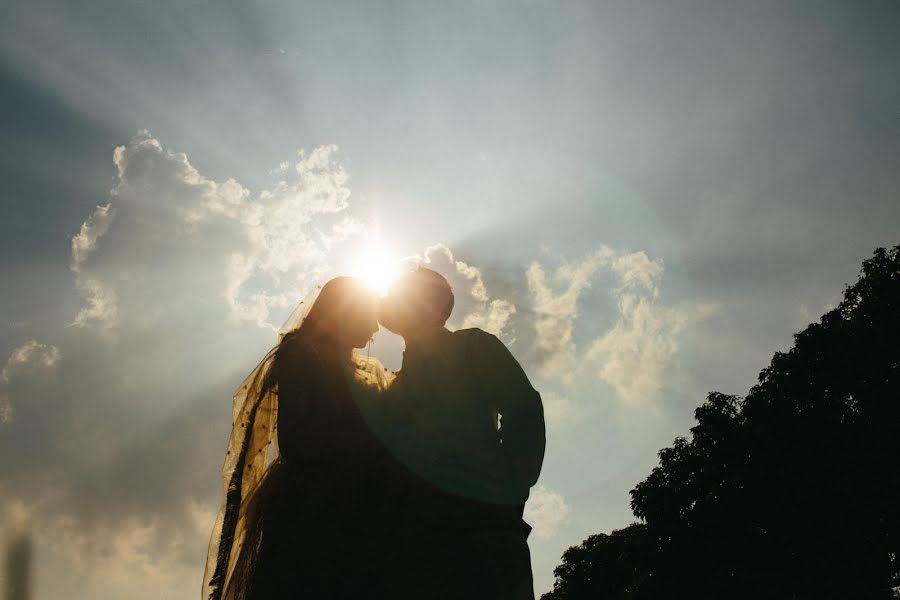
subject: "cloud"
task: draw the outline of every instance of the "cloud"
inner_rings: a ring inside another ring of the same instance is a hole
[[[560,494],[549,489],[542,485],[536,485],[532,490],[524,511],[524,518],[533,528],[534,533],[540,538],[548,539],[554,536],[560,527],[567,519],[570,513],[570,508]]]
[[[665,371],[677,354],[679,337],[691,320],[704,318],[716,309],[712,306],[667,306],[660,301],[660,285],[666,267],[661,259],[652,259],[643,251],[623,252],[603,246],[581,260],[561,265],[549,277],[538,262],[533,262],[526,273],[535,315],[534,324],[535,334],[531,354],[543,376],[557,378],[570,386],[582,372],[590,371],[613,388],[618,398],[628,404],[656,399],[662,388]],[[611,327],[590,341],[577,345],[574,333],[580,315],[579,305],[585,292],[602,272],[613,279],[607,293],[613,303],[614,319]],[[551,411],[574,410],[570,404],[551,405]]]
[[[451,250],[443,244],[437,244],[426,249],[423,256],[417,258],[424,264],[445,276],[453,287],[455,297],[454,314],[450,321],[452,327],[466,328],[477,327],[501,337],[509,338],[507,327],[516,311],[515,305],[509,300],[490,297],[481,270],[477,267],[455,258]],[[513,339],[506,339],[507,343],[512,343]]]
[[[115,291],[99,280],[76,277],[76,287],[85,295],[86,305],[81,308],[72,322],[72,326],[83,327],[93,325],[97,325],[105,327],[111,327],[117,324],[118,310],[117,296]]]
[[[664,264],[660,259],[652,260],[642,251],[618,256],[612,263],[612,268],[619,278],[620,286],[612,291],[617,303],[618,317],[613,327],[591,344],[587,354],[588,359],[597,364],[599,377],[614,388],[619,398],[631,403],[656,398],[662,386],[663,370],[678,350],[678,337],[687,324],[689,313],[684,309],[661,306],[658,302],[659,292],[658,283],[664,272]]]
[[[642,289],[651,293],[655,298],[658,294],[658,281],[664,271],[664,266],[661,260],[651,260],[643,250],[618,256],[611,264],[612,268],[619,276],[621,283],[621,289]]]
[[[116,588],[133,598],[186,596],[199,582],[212,516],[221,499],[219,472],[231,416],[230,401],[232,389],[274,342],[273,328],[308,288],[335,271],[334,262],[354,238],[368,233],[369,223],[355,214],[347,174],[333,145],[311,149],[279,165],[268,188],[254,193],[233,179],[215,181],[196,169],[185,155],[168,149],[145,131],[113,152],[116,180],[108,201],[94,209],[71,239],[70,268],[75,287],[86,299],[63,324],[15,348],[0,373],[1,454],[15,459],[0,462],[0,506],[26,505],[34,516],[36,542],[85,574],[85,586]],[[543,374],[565,380],[584,371],[603,377],[626,397],[654,388],[649,383],[629,384],[635,364],[653,360],[664,366],[672,354],[643,345],[642,336],[676,336],[657,294],[664,265],[641,253],[623,253],[604,246],[578,261],[551,268],[535,261],[525,274],[529,294],[514,303],[487,268],[455,255],[448,246],[434,245],[417,258],[447,276],[457,297],[452,327],[482,327],[512,345],[518,333],[536,332],[529,348]],[[603,273],[615,280],[610,294],[622,323],[586,341],[579,335],[585,296]],[[570,511],[561,495],[539,486],[534,490],[526,512],[540,538],[553,536]],[[553,427],[572,422],[579,412],[574,389],[544,395],[548,423]],[[530,298],[533,310],[519,310]]]
[[[12,351],[0,373],[0,416],[0,424],[8,423],[13,419],[14,408],[7,390],[14,386],[16,378],[27,377],[34,374],[43,375],[54,370],[62,356],[60,349],[52,345],[39,343],[35,340],[29,340]]]
[[[534,261],[527,270],[526,277],[533,304],[535,337],[530,354],[537,364],[542,375],[549,377],[559,377],[568,383],[572,382],[578,365],[573,330],[575,321],[578,316],[578,302],[582,293],[590,287],[591,279],[600,269],[608,264],[614,253],[605,245],[579,262],[563,264],[548,278],[542,266]]]
[[[296,163],[279,172],[287,177],[261,193],[257,201],[242,205],[236,197],[224,203],[214,196],[215,201],[206,203],[207,215],[223,214],[235,219],[243,225],[250,244],[246,250],[232,254],[228,263],[226,291],[225,295],[235,317],[263,324],[268,319],[270,309],[290,306],[304,292],[310,281],[321,278],[328,269],[327,254],[334,246],[365,231],[363,223],[347,215],[327,222],[324,218],[340,215],[349,207],[348,174],[336,158],[337,146],[320,146],[309,153],[300,151]],[[265,275],[272,283],[265,292],[246,293],[247,282],[259,275]],[[192,215],[191,219],[204,220],[204,215]]]
[[[116,180],[107,202],[95,208],[72,237],[69,269],[85,302],[55,328],[49,323],[42,341],[28,340],[13,351],[0,373],[0,455],[15,458],[0,463],[0,510],[28,506],[39,550],[76,569],[82,589],[75,597],[95,597],[94,590],[123,597],[148,598],[188,596],[198,587],[213,515],[221,499],[219,472],[231,419],[230,400],[235,385],[276,340],[272,330],[306,290],[336,271],[333,262],[353,239],[368,232],[368,223],[354,214],[346,172],[333,145],[315,148],[279,165],[271,186],[255,194],[233,179],[215,181],[196,169],[186,155],[168,149],[145,131],[113,151]],[[457,258],[447,247],[433,246],[420,258],[449,277],[458,297],[457,325],[481,327],[510,339],[516,308],[511,301],[495,297],[480,268]]]
[[[0,373],[0,383],[8,383],[17,374],[29,369],[54,369],[61,357],[60,349],[52,345],[42,344],[34,340],[30,340],[12,351]]]
[[[49,555],[64,562],[76,575],[80,594],[70,589],[66,595],[89,597],[110,594],[114,596],[150,600],[161,597],[186,597],[196,593],[202,573],[191,555],[200,552],[205,545],[213,515],[195,502],[182,507],[186,517],[179,527],[173,528],[160,517],[145,517],[137,515],[121,521],[104,520],[85,523],[74,513],[63,511],[48,514],[38,505],[15,499],[0,504],[0,512],[7,530],[26,530],[31,540],[40,545],[43,560]],[[45,594],[54,595],[48,588],[54,586],[54,577],[40,580]],[[37,574],[41,575],[44,565],[38,564]]]
[[[656,398],[662,386],[663,370],[678,350],[677,338],[687,323],[687,314],[682,309],[657,306],[651,299],[630,293],[623,293],[618,300],[619,317],[612,329],[592,343],[586,356],[597,364],[599,377],[614,388],[619,398],[627,402],[637,402]]]
[[[71,246],[71,258],[70,267],[72,271],[78,273],[88,257],[96,248],[98,240],[108,229],[114,217],[115,212],[112,208],[112,203],[97,206],[92,216],[82,224],[80,232],[72,237]]]
[[[47,323],[42,343],[32,339],[15,348],[0,371],[0,455],[13,459],[0,461],[0,509],[18,504],[31,508],[37,544],[84,574],[84,585],[120,589],[115,597],[179,597],[196,593],[214,512],[222,498],[219,474],[231,418],[230,403],[233,389],[276,339],[272,330],[300,297],[334,269],[331,261],[336,250],[367,229],[364,221],[353,216],[347,174],[332,145],[299,152],[264,191],[253,193],[233,179],[215,181],[198,171],[184,154],[169,150],[145,131],[113,151],[116,180],[107,202],[94,209],[71,239],[70,270],[84,301],[66,325]]]
[[[250,321],[269,328],[272,310],[288,308],[331,268],[327,260],[330,249],[364,231],[363,224],[349,214],[348,174],[337,158],[337,146],[329,145],[299,152],[296,161],[287,161],[275,173],[279,179],[255,196],[232,178],[218,183],[201,174],[184,155],[167,149],[144,130],[123,146],[117,147],[112,155],[118,178],[109,203],[98,207],[72,239],[71,269],[88,301],[72,322],[78,326],[100,325],[108,327],[119,325],[121,307],[142,306],[163,288],[170,297],[199,298],[210,303],[224,297],[232,321]],[[155,312],[150,307],[143,315],[144,319]]]

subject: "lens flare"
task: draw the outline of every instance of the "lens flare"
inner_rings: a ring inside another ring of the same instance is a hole
[[[382,297],[386,294],[391,283],[400,273],[400,263],[389,251],[379,244],[374,244],[365,248],[357,260],[350,274],[364,281]]]

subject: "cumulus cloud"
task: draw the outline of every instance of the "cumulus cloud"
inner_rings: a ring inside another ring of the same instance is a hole
[[[161,597],[185,597],[195,594],[199,584],[198,568],[190,556],[208,533],[208,523],[212,517],[193,504],[184,505],[186,516],[182,526],[173,529],[162,523],[160,517],[134,516],[121,521],[99,521],[85,523],[74,513],[63,511],[47,514],[40,505],[15,499],[0,504],[0,515],[4,516],[5,528],[10,531],[26,530],[31,540],[41,546],[43,554],[65,562],[78,578],[78,589],[54,590],[55,576],[40,579],[45,595],[71,595],[89,597],[108,595],[150,600]],[[44,564],[38,564],[38,575],[43,573]]]
[[[0,424],[9,422],[13,419],[14,407],[6,390],[14,384],[14,379],[35,374],[45,374],[50,371],[54,370],[62,355],[60,351],[56,346],[40,343],[35,340],[29,340],[12,351],[0,373],[0,416]]]
[[[121,587],[123,597],[139,587],[145,598],[183,596],[181,585],[198,586],[213,512],[222,498],[218,475],[230,422],[231,390],[274,342],[272,329],[310,287],[334,271],[333,259],[355,237],[367,233],[368,223],[354,215],[347,174],[332,145],[315,148],[279,165],[269,188],[255,194],[233,179],[217,182],[197,170],[185,155],[168,149],[144,131],[112,154],[117,178],[108,202],[96,208],[71,239],[70,271],[85,300],[65,326],[15,348],[0,372],[0,455],[15,458],[0,462],[0,506],[28,506],[34,517],[36,541],[92,576],[88,585]],[[417,258],[447,276],[457,295],[452,327],[481,327],[511,344],[519,332],[535,329],[532,351],[543,374],[565,379],[587,354],[595,371],[625,397],[639,396],[654,387],[634,376],[635,365],[670,360],[672,346],[642,338],[676,336],[677,329],[657,298],[664,265],[642,254],[617,252],[605,246],[579,261],[552,268],[534,262],[525,275],[534,311],[520,310],[498,287],[495,273],[436,244]],[[617,279],[612,291],[621,321],[591,343],[576,341],[581,301],[601,271]],[[551,537],[568,515],[569,508],[558,493],[539,487],[534,490],[526,512],[539,537]],[[578,411],[573,390],[543,396],[550,427],[571,422]]]
[[[657,397],[663,385],[665,370],[677,354],[679,337],[690,320],[708,315],[713,308],[707,306],[689,307],[664,305],[660,300],[660,283],[665,271],[662,259],[651,259],[644,251],[622,252],[603,246],[581,260],[563,264],[549,276],[538,262],[533,263],[526,273],[535,313],[535,337],[532,347],[532,354],[544,376],[557,377],[569,385],[583,370],[592,370],[603,381],[611,386],[619,399],[629,403],[651,400]],[[579,303],[593,281],[602,272],[613,278],[608,294],[614,304],[615,318],[612,327],[579,349],[573,334],[579,314]]]
[[[86,298],[66,327],[44,327],[53,344],[31,340],[14,349],[0,372],[0,455],[13,459],[0,461],[0,507],[27,506],[33,511],[36,541],[65,562],[80,566],[88,585],[121,587],[121,597],[178,597],[196,593],[214,511],[220,501],[221,484],[218,478],[231,417],[230,404],[233,388],[275,340],[272,328],[306,291],[333,271],[332,255],[341,245],[365,231],[366,224],[352,215],[347,174],[333,145],[300,152],[279,171],[268,188],[255,194],[233,179],[217,182],[197,170],[185,155],[168,149],[145,131],[112,152],[117,179],[107,202],[93,210],[71,239],[70,267],[76,289]]]
[[[570,508],[565,501],[562,495],[541,485],[537,485],[532,490],[524,511],[524,519],[531,525],[536,536],[543,539],[548,539],[554,536],[560,527],[567,519],[570,513]]]
[[[98,240],[108,229],[114,217],[114,211],[111,203],[97,207],[89,219],[83,223],[78,234],[74,235],[71,242],[71,256],[70,267],[72,271],[78,273],[88,257],[96,248]]]
[[[209,516],[219,500],[217,476],[229,413],[229,390],[221,385],[204,397],[179,397],[167,391],[164,378],[172,374],[158,366],[151,356],[107,338],[110,348],[95,355],[76,356],[75,352],[60,358],[54,382],[49,379],[43,362],[15,369],[10,378],[10,397],[15,399],[15,414],[0,433],[0,454],[15,459],[0,464],[0,517],[25,513],[42,559],[38,574],[50,559],[66,565],[76,575],[78,591],[69,590],[70,597],[98,597],[104,594],[150,600],[161,597],[185,597],[196,592],[212,520]],[[67,339],[65,348],[87,349],[81,331]],[[136,382],[132,369],[148,369],[155,385]],[[48,596],[60,595],[46,589],[55,585],[56,574],[48,573],[40,579]],[[173,402],[187,406],[172,409]]]
[[[348,174],[337,157],[337,146],[330,145],[299,152],[296,160],[284,163],[272,185],[255,196],[232,178],[219,183],[206,177],[192,165],[185,154],[166,149],[145,130],[112,154],[118,178],[109,203],[98,207],[72,239],[71,268],[87,301],[72,323],[78,326],[119,324],[121,306],[134,307],[137,295],[147,298],[167,285],[166,294],[188,298],[225,298],[231,319],[270,327],[271,310],[289,307],[331,268],[326,259],[334,246],[364,231],[363,224],[349,214]]]
[[[573,327],[578,314],[578,301],[584,291],[590,287],[592,277],[603,267],[609,263],[615,253],[605,246],[578,262],[562,264],[549,278],[539,262],[532,262],[526,274],[533,305],[535,338],[530,352],[539,367],[541,374],[552,377],[557,375],[569,384],[573,380],[578,363],[575,353],[576,349],[573,334]]]
[[[321,218],[341,215],[349,206],[348,174],[336,158],[337,146],[329,145],[317,148],[309,153],[300,151],[297,162],[278,173],[288,177],[277,182],[271,189],[263,191],[257,201],[243,204],[236,198],[227,198],[227,203],[215,196],[205,206],[208,215],[226,215],[239,221],[244,227],[250,244],[246,250],[232,254],[229,260],[225,296],[235,317],[264,324],[272,307],[282,308],[292,304],[312,280],[320,278],[327,270],[327,254],[334,246],[362,232],[364,228],[361,222],[347,215],[328,222]],[[247,292],[248,281],[259,275],[265,275],[272,283],[265,292]],[[196,214],[190,217],[202,222],[206,215]]]
[[[650,292],[654,297],[658,296],[658,281],[664,271],[664,266],[661,260],[652,260],[642,251],[619,255],[612,263],[612,268],[618,275],[621,282],[621,289],[640,289]]]
[[[30,340],[13,350],[8,358],[4,367],[0,373],[0,383],[8,383],[18,373],[31,368],[44,369],[51,369],[56,366],[61,357],[60,349],[52,345],[42,344],[34,340]]]
[[[438,244],[426,249],[423,256],[419,258],[422,263],[445,276],[453,287],[455,300],[454,313],[450,323],[452,327],[468,328],[477,327],[501,337],[510,338],[507,328],[511,319],[516,313],[516,306],[508,299],[491,298],[484,282],[482,271],[477,267],[456,258],[446,245]],[[506,339],[507,343],[512,343],[513,339]]]
[[[688,313],[685,309],[662,306],[658,303],[659,291],[658,285],[665,268],[660,259],[652,260],[642,251],[618,256],[611,265],[621,284],[612,292],[617,299],[618,317],[612,328],[591,344],[586,356],[599,366],[598,374],[601,379],[613,387],[620,398],[628,403],[655,398],[661,389],[663,370],[678,350],[678,337],[688,321]]]
[[[0,372],[0,455],[15,457],[0,464],[0,511],[28,506],[37,544],[60,561],[75,566],[85,586],[75,597],[95,597],[93,589],[135,598],[181,597],[196,592],[214,512],[222,498],[219,473],[230,423],[232,390],[276,339],[272,330],[311,286],[335,272],[334,262],[355,237],[367,233],[368,223],[354,215],[346,172],[333,145],[305,151],[280,165],[269,188],[254,194],[235,180],[215,181],[197,170],[184,154],[171,151],[145,131],[113,152],[116,180],[108,201],[94,209],[71,239],[70,271],[85,302],[68,321],[73,326],[46,327],[48,338],[27,341],[13,351]],[[457,325],[479,326],[509,339],[516,306],[494,295],[480,268],[456,257],[446,246],[429,248],[421,258],[448,276],[458,296]]]
[[[117,295],[113,289],[99,280],[76,277],[76,286],[84,294],[86,304],[81,308],[72,322],[72,326],[81,327],[95,325],[106,327],[111,327],[117,324],[118,308]]]

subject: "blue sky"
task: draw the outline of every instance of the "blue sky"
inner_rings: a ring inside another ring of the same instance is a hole
[[[322,277],[349,270],[376,237],[398,256],[418,255],[449,276],[459,299],[452,325],[490,328],[509,345],[546,399],[549,424],[547,461],[528,514],[539,525],[531,541],[537,591],[547,590],[562,551],[588,535],[629,524],[628,490],[651,470],[658,450],[686,430],[706,392],[745,393],[774,350],[789,347],[791,335],[831,306],[874,247],[897,244],[900,234],[900,42],[900,12],[892,2],[454,2],[198,2],[93,2],[87,7],[40,1],[7,3],[0,29],[0,223],[0,273],[6,283],[0,299],[0,518],[6,531],[28,521],[36,538],[37,598],[189,598],[198,593],[211,515],[221,501],[218,474],[228,428],[231,390],[274,341],[273,331],[303,292]],[[371,352],[398,368],[400,343],[381,331]]]

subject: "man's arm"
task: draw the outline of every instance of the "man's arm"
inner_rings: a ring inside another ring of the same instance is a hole
[[[496,337],[480,330],[476,330],[472,365],[477,369],[479,382],[501,417],[500,433],[504,453],[508,462],[517,503],[523,504],[527,498],[529,489],[535,484],[540,474],[546,444],[543,406],[539,393],[533,388],[524,371],[505,345]]]

